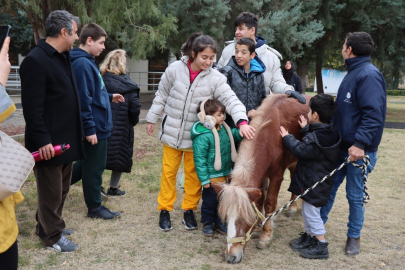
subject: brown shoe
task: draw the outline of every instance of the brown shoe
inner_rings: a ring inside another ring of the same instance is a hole
[[[349,238],[348,236],[345,248],[345,254],[348,255],[357,255],[359,252],[360,254],[360,237],[356,238]]]

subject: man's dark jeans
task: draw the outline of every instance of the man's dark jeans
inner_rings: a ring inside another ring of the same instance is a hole
[[[61,238],[63,229],[65,229],[65,223],[62,217],[62,212],[65,200],[69,190],[72,173],[72,163],[67,163],[67,164],[51,166],[45,165],[46,166],[36,165],[33,170],[36,178],[37,186],[37,192],[38,208],[36,214],[37,225],[36,228],[36,233],[46,246],[51,246],[57,242]]]

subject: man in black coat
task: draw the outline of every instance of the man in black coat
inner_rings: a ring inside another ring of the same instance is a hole
[[[36,233],[45,245],[49,248],[59,252],[73,252],[80,247],[64,237],[74,231],[66,230],[62,214],[63,205],[69,190],[72,172],[72,161],[83,159],[84,155],[82,143],[83,132],[82,128],[77,87],[68,51],[72,49],[74,42],[78,39],[77,32],[79,19],[68,12],[58,10],[50,13],[45,24],[47,38],[39,40],[37,46],[29,52],[22,63],[20,69],[22,88],[21,94],[24,118],[26,122],[25,139],[25,146],[30,152],[39,151],[40,155],[44,160],[37,163],[34,168],[37,185],[38,201]],[[70,144],[70,149],[61,155],[55,157],[53,146],[64,143]]]

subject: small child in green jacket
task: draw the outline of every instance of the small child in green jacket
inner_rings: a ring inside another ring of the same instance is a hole
[[[230,129],[225,122],[225,107],[219,100],[209,99],[202,102],[197,111],[200,121],[195,123],[191,130],[191,138],[193,142],[193,149],[194,161],[197,174],[203,188],[202,194],[201,221],[203,224],[203,234],[206,236],[213,236],[214,230],[222,234],[227,234],[227,229],[218,216],[217,210],[218,206],[217,194],[211,184],[215,182],[226,183],[230,179],[233,163],[236,159],[236,152],[234,140],[238,142],[242,139],[237,128]]]

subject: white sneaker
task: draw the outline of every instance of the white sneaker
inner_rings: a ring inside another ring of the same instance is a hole
[[[59,252],[64,253],[73,252],[80,248],[79,247],[79,246],[74,243],[66,238],[63,234],[62,236],[58,241],[58,242],[51,246],[45,247],[48,249],[54,250],[55,252]]]

